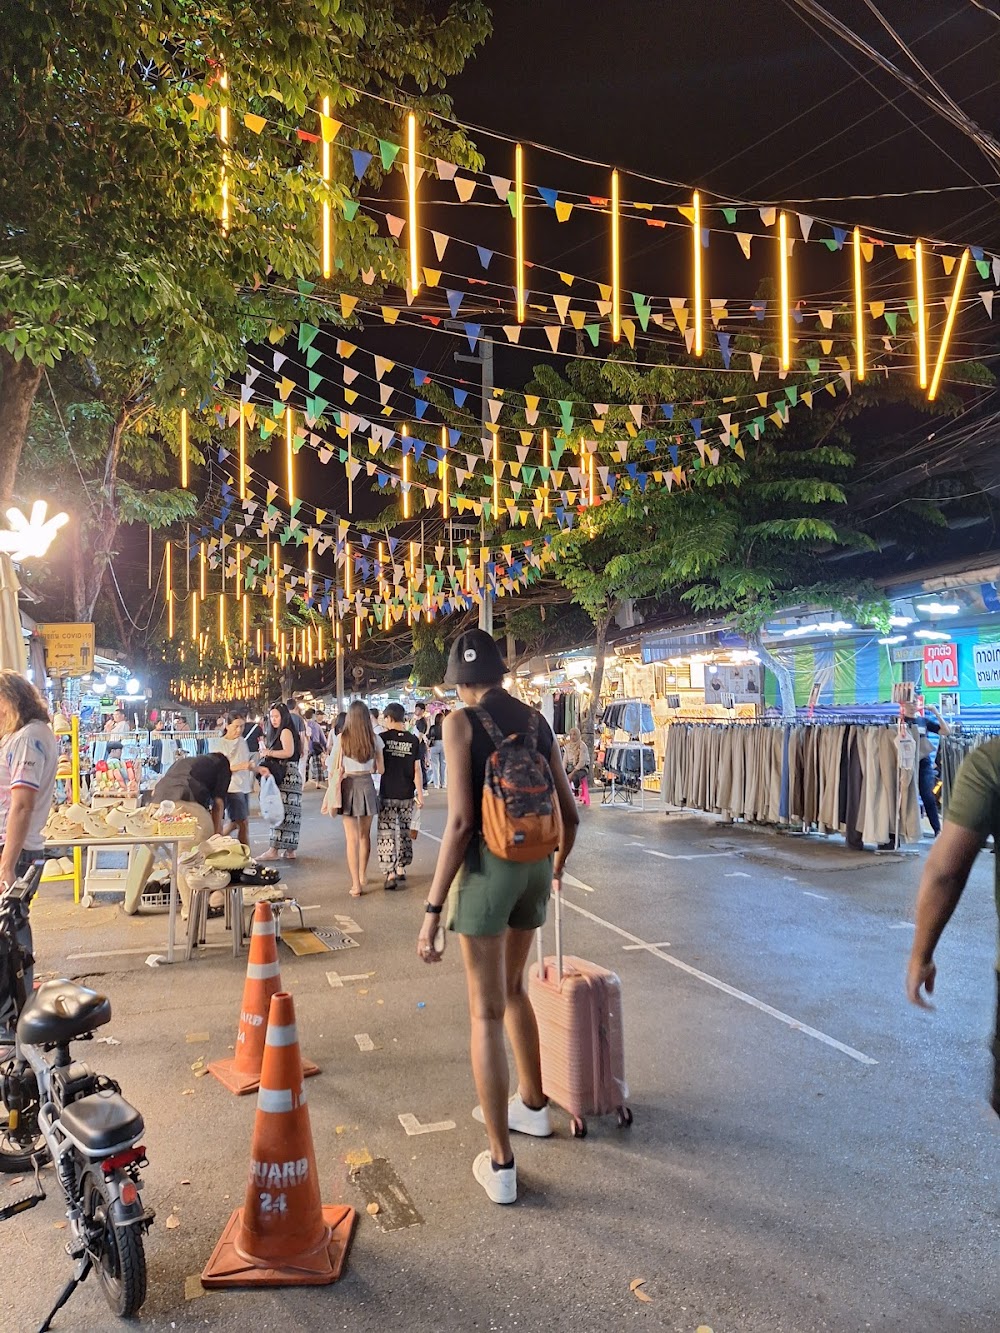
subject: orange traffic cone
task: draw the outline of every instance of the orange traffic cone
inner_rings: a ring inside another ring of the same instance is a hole
[[[233,1212],[200,1279],[205,1287],[311,1285],[334,1283],[342,1274],[357,1216],[351,1206],[322,1206],[291,995],[279,992],[271,1000],[251,1153],[250,1168],[244,1207]]]
[[[265,1032],[271,998],[281,990],[280,967],[277,954],[275,924],[271,907],[266,901],[256,905],[252,927],[246,978],[241,1007],[235,1056],[209,1063],[209,1070],[235,1095],[244,1095],[259,1088],[265,1041]],[[320,1073],[318,1066],[303,1060],[303,1069],[306,1077]]]

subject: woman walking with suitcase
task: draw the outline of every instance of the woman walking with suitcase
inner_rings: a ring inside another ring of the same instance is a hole
[[[450,714],[442,731],[448,774],[448,817],[417,947],[425,962],[440,962],[443,946],[437,932],[445,901],[450,897],[448,927],[459,935],[466,974],[472,1030],[471,1058],[480,1103],[473,1115],[485,1123],[490,1147],[476,1158],[472,1171],[492,1202],[505,1205],[517,1200],[516,1173],[509,1130],[546,1138],[552,1132],[548,1107],[542,1090],[538,1028],[522,979],[535,930],[544,924],[553,882],[560,880],[577,831],[578,811],[552,730],[539,714],[501,688],[506,666],[493,638],[478,628],[461,635],[452,646],[446,675],[465,707]],[[504,1038],[505,1027],[513,1049],[518,1078],[517,1092],[509,1099],[509,1073]]]

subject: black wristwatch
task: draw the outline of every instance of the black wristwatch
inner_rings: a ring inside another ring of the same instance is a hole
[[[429,902],[425,902],[425,913],[439,915],[443,912],[443,904],[438,906],[433,905]]]

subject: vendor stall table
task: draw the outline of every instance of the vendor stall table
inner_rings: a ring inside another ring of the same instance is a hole
[[[47,854],[61,848],[82,849],[93,851],[129,850],[136,847],[145,846],[152,849],[161,848],[168,856],[170,872],[167,954],[167,963],[174,963],[177,907],[179,895],[178,882],[178,848],[181,843],[191,841],[190,835],[176,836],[154,834],[143,837],[130,837],[126,836],[102,838],[60,839],[46,845],[45,850]]]

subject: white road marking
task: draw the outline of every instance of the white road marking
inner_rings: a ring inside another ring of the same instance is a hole
[[[622,946],[624,951],[629,951],[648,950],[658,948],[666,948],[671,947],[671,942],[667,941],[656,944],[627,944]]]
[[[803,896],[809,896],[819,900],[826,901],[827,897],[814,892],[808,891],[802,891]]]
[[[564,883],[589,893],[593,893],[594,889],[584,883],[568,872],[564,871],[563,878]]]
[[[799,1021],[768,1004],[662,951],[660,946],[643,941],[632,933],[594,914],[568,899],[563,899],[566,906],[596,924],[600,925],[689,975],[767,1014],[788,1026],[846,1055],[850,1058],[864,1065],[875,1066],[878,1062],[865,1054],[810,1026]]]
[[[440,844],[442,842],[442,838],[431,833],[427,830],[422,828],[419,831],[419,836],[425,836]]]
[[[400,1113],[398,1119],[407,1135],[412,1136],[456,1129],[456,1123],[452,1120],[430,1123],[425,1125],[420,1123],[412,1113]]]
[[[727,858],[736,855],[732,852],[711,853],[703,854],[670,854],[651,849],[646,849],[647,854],[653,855],[665,859],[683,861],[691,861],[699,859],[706,859]]]
[[[904,921],[891,924],[888,928],[894,930],[909,929],[915,929],[915,923]]]
[[[369,1052],[375,1050],[375,1046],[368,1033],[358,1033],[354,1038],[360,1051],[365,1052]]]
[[[750,879],[751,875],[746,872],[727,872],[723,877],[732,878],[743,878]]]
[[[342,988],[345,983],[369,980],[376,973],[372,972],[361,974],[354,974],[341,976],[334,971],[326,973],[327,980],[332,988]]]
[[[74,961],[113,957],[148,955],[148,946],[144,948],[134,948],[78,953],[66,956],[66,961]],[[231,950],[231,943],[218,943],[198,944],[198,950]]]
[[[362,929],[351,917],[343,915],[334,915],[339,928],[343,933],[352,934],[363,933]]]

